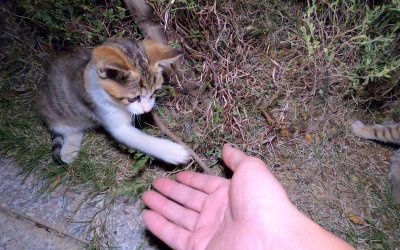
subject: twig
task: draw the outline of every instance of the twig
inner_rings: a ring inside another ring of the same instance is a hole
[[[264,117],[269,124],[273,125],[275,122],[275,121],[272,117],[266,110],[267,109],[262,109],[261,112]]]
[[[269,107],[273,105],[278,97],[283,93],[283,89],[279,88],[278,91],[276,91],[274,95],[270,97],[268,101],[261,109],[261,114],[266,118],[268,122],[273,123],[273,120],[269,115],[267,111]]]
[[[159,116],[154,112],[151,112],[152,116],[155,123],[165,135],[166,135],[174,141],[184,146],[189,150],[190,154],[193,158],[207,174],[213,174],[213,172],[200,158],[195,152],[191,149],[177,136],[171,131],[167,128],[161,120]]]

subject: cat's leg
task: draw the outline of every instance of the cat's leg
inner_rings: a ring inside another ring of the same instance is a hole
[[[64,129],[56,131],[51,131],[52,139],[52,153],[54,158],[58,161],[69,164],[73,162],[76,158],[80,150],[81,145],[84,133],[80,131],[76,131],[64,128]]]
[[[391,185],[393,196],[396,201],[400,203],[400,150],[397,150],[393,155],[391,158],[390,168],[389,175],[389,180]]]
[[[83,132],[75,132],[77,133],[73,133],[65,135],[63,139],[64,139],[63,145],[60,152],[60,156],[62,161],[68,164],[72,163],[76,158],[77,157],[80,150],[81,145],[84,134]]]
[[[366,139],[378,140],[383,142],[400,143],[400,135],[399,126],[397,125],[383,125],[379,124],[369,125],[365,125],[360,121],[355,121],[352,125],[352,129],[353,133],[359,137]]]
[[[368,139],[375,139],[374,132],[373,134],[372,126],[368,126],[364,125],[365,124],[360,121],[355,121],[352,125],[352,130],[355,135],[361,138]]]
[[[190,159],[190,154],[187,148],[179,144],[173,142],[169,140],[165,139],[158,138],[147,134],[135,128],[129,124],[112,127],[108,127],[109,131],[115,139],[129,147],[139,150],[147,154],[171,164],[177,165],[187,163]]]

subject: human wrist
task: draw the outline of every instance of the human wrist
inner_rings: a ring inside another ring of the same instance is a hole
[[[292,228],[292,238],[297,240],[294,242],[293,249],[307,249],[311,250],[314,249],[316,250],[323,249],[327,250],[332,249],[354,249],[352,246],[332,233],[328,231],[316,223],[296,208],[295,214],[297,218]]]
[[[280,213],[272,217],[265,216],[265,218],[260,220],[261,222],[259,238],[262,241],[263,249],[305,249],[309,250],[316,249],[353,249],[353,247],[333,234],[324,229],[301,212],[291,203],[289,204],[285,204],[279,209]]]

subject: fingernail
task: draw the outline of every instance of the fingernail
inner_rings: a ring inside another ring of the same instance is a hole
[[[233,148],[235,149],[239,148],[235,145],[230,143],[228,145]]]

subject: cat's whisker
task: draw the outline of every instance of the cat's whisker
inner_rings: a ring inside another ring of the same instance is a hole
[[[169,102],[163,101],[155,101],[153,109],[156,108],[157,109],[161,106],[163,106]]]
[[[142,127],[142,117],[143,116],[139,115],[137,117],[138,126],[141,127]]]
[[[133,113],[131,113],[131,122],[134,127],[136,127],[136,123],[135,125],[136,121],[136,115]]]

